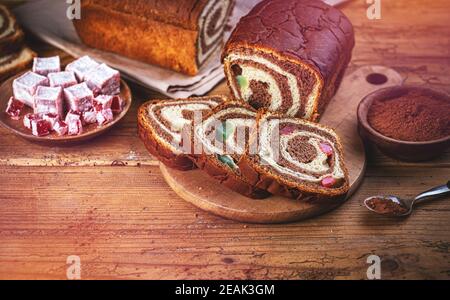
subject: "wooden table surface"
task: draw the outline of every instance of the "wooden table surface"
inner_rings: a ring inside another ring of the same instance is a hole
[[[131,84],[136,101],[126,118],[109,133],[87,144],[67,148],[38,146],[23,140],[0,128],[0,279],[66,279],[67,256],[76,255],[81,258],[81,279],[366,279],[367,257],[373,253],[381,257],[381,276],[385,279],[450,279],[450,202],[448,198],[424,205],[406,220],[393,220],[371,214],[362,205],[362,200],[370,195],[387,193],[410,197],[430,187],[444,183],[450,176],[450,152],[429,163],[403,163],[387,158],[374,149],[368,149],[369,162],[365,179],[360,189],[348,202],[329,214],[298,223],[274,225],[252,225],[227,220],[203,212],[180,199],[164,182],[156,162],[145,150],[136,133],[136,111],[143,101],[161,96]],[[416,83],[450,92],[450,28],[447,23],[450,4],[447,0],[426,1],[418,0],[386,1],[382,0],[382,20],[368,20],[365,1],[353,1],[341,7],[354,24],[357,41],[349,71],[360,66],[374,64],[390,66],[407,78],[407,83]],[[68,59],[61,51],[30,38],[29,45],[41,55],[61,54]],[[225,84],[221,84],[212,93],[227,92]]]

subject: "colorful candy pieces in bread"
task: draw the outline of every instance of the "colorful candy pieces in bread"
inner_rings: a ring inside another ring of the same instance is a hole
[[[270,195],[267,191],[258,188],[253,184],[246,180],[238,164],[240,160],[245,152],[249,138],[255,126],[256,118],[256,111],[248,105],[235,101],[231,101],[223,104],[213,110],[210,114],[203,118],[203,122],[195,126],[194,131],[193,143],[201,145],[201,152],[192,156],[198,168],[202,169],[212,177],[232,190],[251,198],[264,198]]]

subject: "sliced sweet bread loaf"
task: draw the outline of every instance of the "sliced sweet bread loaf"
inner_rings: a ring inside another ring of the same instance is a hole
[[[33,51],[25,47],[21,51],[17,53],[9,54],[0,57],[0,82],[11,76],[27,68],[32,63],[33,59],[36,55]]]
[[[322,199],[329,200],[336,197],[343,197],[348,192],[349,186],[348,173],[344,163],[343,150],[337,134],[331,129],[325,126],[311,122],[291,117],[284,117],[279,114],[265,111],[258,114],[257,119],[257,131],[249,143],[246,153],[240,161],[239,166],[243,175],[250,184],[275,194],[298,199],[308,199],[315,200]]]
[[[214,108],[226,100],[224,96],[216,96],[214,97],[205,97],[175,100],[166,100],[147,102],[140,107],[138,114],[138,121],[139,135],[149,152],[164,164],[169,167],[184,171],[194,169],[195,166],[187,154],[193,153],[190,137],[192,136],[192,123],[196,118],[200,123],[202,118]]]
[[[3,55],[12,53],[18,51],[22,47],[23,41],[23,31],[19,27],[13,14],[9,11],[7,7],[3,5],[0,5],[0,54]]]
[[[194,127],[194,133],[192,143],[199,152],[192,155],[192,158],[199,169],[201,169],[224,185],[231,189],[248,197],[255,198],[264,198],[270,195],[267,191],[257,188],[243,177],[242,173],[238,165],[239,161],[245,152],[250,136],[254,133],[256,118],[256,111],[248,105],[235,101],[229,101],[217,107],[208,115],[202,120],[204,121]]]

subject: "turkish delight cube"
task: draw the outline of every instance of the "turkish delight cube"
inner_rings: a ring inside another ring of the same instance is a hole
[[[15,97],[10,97],[10,98],[7,105],[6,113],[14,120],[19,120],[21,112],[24,106],[24,103],[15,99],[13,98]]]
[[[112,100],[111,109],[114,114],[118,114],[121,112],[122,112],[125,102],[123,100],[119,95],[115,95]]]
[[[79,112],[83,112],[88,110],[92,108],[92,104],[94,97],[92,92],[84,82],[64,89],[64,93],[68,108],[68,109]]]
[[[80,58],[67,65],[65,69],[66,71],[70,71],[74,73],[76,77],[80,82],[85,80],[85,75],[92,69],[98,66],[100,64],[88,56],[84,56]]]
[[[47,121],[50,125],[51,130],[54,130],[54,127],[56,123],[60,120],[60,116],[54,113],[47,113],[43,115],[42,118]]]
[[[37,120],[43,118],[40,116],[42,115],[29,113],[25,115],[23,119],[23,123],[25,127],[31,130],[31,125],[32,121]]]
[[[75,111],[69,111],[69,112],[66,116],[65,123],[66,123],[68,127],[68,132],[66,132],[70,135],[77,135],[82,133],[83,131],[81,116],[79,112]]]
[[[15,99],[20,101],[32,108],[34,108],[34,99],[33,97],[36,91],[39,86],[48,86],[48,79],[45,77],[30,71],[17,78],[13,81],[13,95]]]
[[[63,91],[61,87],[49,87],[39,86],[36,91],[34,98],[34,113],[42,113],[40,114],[52,113],[62,117],[64,115],[63,98]]]
[[[102,109],[106,109],[111,108],[114,96],[108,95],[100,95],[96,97],[95,97],[93,101],[93,105],[96,111],[101,111]]]
[[[73,72],[63,71],[64,72],[60,72],[52,73],[48,74],[49,84],[52,87],[60,87],[65,88],[78,84],[78,82]]]
[[[61,120],[57,120],[53,127],[53,129],[59,136],[63,136],[63,135],[67,134],[68,130],[68,126],[65,122]]]
[[[102,94],[109,95],[115,95],[120,93],[120,72],[111,68],[105,64],[102,64],[91,70],[85,77],[85,80],[88,86],[93,92],[96,95]]]
[[[93,108],[87,111],[83,112],[82,117],[83,124],[92,124],[97,122],[97,113]]]
[[[51,125],[48,121],[44,120],[40,114],[28,114],[26,115],[25,115],[23,120],[24,124],[25,127],[32,130],[32,134],[36,136],[44,136],[50,134],[51,130]]]
[[[111,109],[104,109],[96,113],[97,121],[98,125],[100,126],[108,123],[114,119],[113,114]]]
[[[33,62],[33,66],[32,70],[36,73],[45,76],[47,76],[49,73],[58,72],[61,70],[60,67],[60,60],[59,56],[52,56],[54,57],[50,57],[42,58],[38,57],[34,58]]]

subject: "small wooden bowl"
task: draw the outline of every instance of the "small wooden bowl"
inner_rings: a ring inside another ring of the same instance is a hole
[[[9,99],[12,95],[12,84],[13,80],[22,74],[22,73],[5,81],[0,87],[0,125],[1,125],[15,134],[23,138],[33,142],[49,146],[59,146],[77,144],[91,139],[109,130],[125,116],[131,106],[132,101],[132,97],[130,89],[126,83],[121,79],[121,91],[120,95],[124,101],[124,107],[121,113],[114,116],[114,119],[109,123],[102,126],[97,126],[97,124],[91,124],[83,127],[83,133],[79,135],[69,136],[70,135],[59,136],[54,132],[46,136],[39,137],[32,135],[31,131],[23,125],[23,116],[29,113],[33,113],[32,109],[26,106],[23,109],[19,120],[13,120],[5,113]]]
[[[385,136],[373,128],[369,123],[367,118],[370,107],[375,100],[385,99],[399,97],[411,91],[415,91],[422,94],[445,100],[450,102],[450,97],[445,93],[427,88],[416,86],[395,86],[378,90],[366,96],[359,104],[357,112],[359,133],[364,139],[373,143],[384,153],[389,156],[399,160],[412,162],[429,160],[443,153],[450,145],[450,136],[445,137],[440,139],[421,142],[414,142],[398,140]]]

